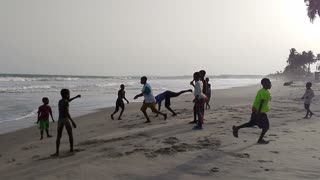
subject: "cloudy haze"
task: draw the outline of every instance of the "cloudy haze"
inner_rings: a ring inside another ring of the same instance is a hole
[[[86,75],[190,75],[195,70],[206,69],[210,75],[227,74],[266,74],[283,69],[290,48],[295,47],[298,51],[307,50],[312,50],[316,53],[320,53],[320,18],[311,24],[306,14],[306,7],[303,0],[230,0],[226,1],[216,0],[72,0],[1,0],[0,5],[0,73],[64,74]]]

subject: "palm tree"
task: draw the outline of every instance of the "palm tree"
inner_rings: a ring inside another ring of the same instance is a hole
[[[309,17],[311,22],[313,22],[317,15],[320,17],[320,0],[304,0],[304,1],[307,6],[308,17]]]

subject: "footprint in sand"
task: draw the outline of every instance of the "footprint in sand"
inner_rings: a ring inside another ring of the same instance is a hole
[[[32,156],[32,159],[36,159],[40,158],[40,155],[36,155]]]
[[[235,157],[242,158],[250,158],[250,154],[246,153],[236,153],[232,155]]]
[[[7,163],[11,163],[16,162],[16,159],[12,158],[8,160]]]
[[[288,130],[284,130],[281,132],[288,133],[295,133],[292,131]]]
[[[136,153],[142,152],[146,153],[144,152],[149,152],[150,150],[143,148],[136,148],[131,151],[128,151],[124,153],[124,154],[128,156],[129,155]]]
[[[270,152],[275,154],[279,154],[279,152],[277,151],[270,151]]]
[[[38,146],[30,145],[29,146],[25,146],[20,149],[24,150],[28,150],[38,148]]]
[[[265,163],[272,162],[274,161],[262,160],[257,160],[257,162],[261,163]]]
[[[267,136],[274,136],[275,137],[279,135],[275,134],[270,134]]]
[[[175,137],[169,137],[165,139],[161,142],[163,143],[172,145],[177,143],[181,141]]]
[[[220,171],[220,169],[216,167],[212,167],[214,168],[211,168],[209,172],[214,173],[216,173]]]

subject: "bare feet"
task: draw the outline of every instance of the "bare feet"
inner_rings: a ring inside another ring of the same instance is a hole
[[[260,144],[268,144],[270,142],[263,139],[260,140],[259,139],[257,143]]]
[[[236,126],[233,126],[232,128],[233,132],[233,136],[237,138],[238,138],[238,130]]]

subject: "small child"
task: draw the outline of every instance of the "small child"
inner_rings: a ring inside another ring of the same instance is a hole
[[[47,97],[43,97],[45,98],[42,98],[43,105],[40,106],[38,110],[38,115],[37,122],[35,123],[39,124],[40,132],[41,135],[40,140],[44,139],[43,138],[43,130],[45,130],[48,138],[52,137],[49,133],[49,115],[51,116],[52,122],[55,122],[53,117],[52,114],[52,110],[50,106],[48,105],[49,103],[49,99]]]
[[[200,80],[201,76],[199,72],[195,72],[193,75],[195,83],[194,86],[194,93],[195,99],[192,101],[195,103],[194,108],[194,115],[195,113],[198,117],[197,125],[193,127],[195,128],[192,129],[199,130],[203,129],[202,124],[203,126],[204,112],[204,106],[206,99],[206,95],[204,94],[202,89],[203,87],[202,81]]]
[[[70,98],[70,91],[67,89],[62,89],[60,93],[62,97],[58,104],[59,110],[59,116],[57,132],[56,149],[56,153],[51,156],[59,156],[59,152],[60,142],[62,135],[63,128],[66,127],[67,132],[69,137],[70,148],[70,152],[73,152],[73,135],[72,130],[71,123],[73,127],[76,128],[76,124],[75,123],[71,117],[69,111],[69,102],[70,102],[75,99],[81,97],[81,95],[78,95],[72,98]]]
[[[210,109],[211,108],[209,102],[210,104],[211,94],[211,84],[209,82],[209,78],[206,78],[207,88],[207,92],[206,90],[207,94],[206,109]]]
[[[113,118],[114,114],[115,114],[119,111],[119,107],[121,107],[121,111],[119,116],[118,119],[118,120],[122,120],[121,117],[125,108],[125,106],[123,100],[124,98],[126,101],[128,105],[129,103],[130,102],[126,99],[125,94],[125,90],[124,92],[125,87],[124,84],[121,84],[120,86],[120,90],[118,92],[118,97],[116,101],[116,107],[115,111],[111,114],[111,119],[114,120],[114,116]]]
[[[305,93],[301,99],[304,99],[304,106],[307,111],[307,113],[305,117],[303,118],[308,118],[309,114],[311,119],[312,115],[314,115],[314,114],[310,109],[310,105],[312,101],[312,99],[315,95],[314,96],[314,91],[310,88],[312,87],[312,83],[310,82],[309,82],[307,83],[306,84],[306,88]]]
[[[233,126],[233,136],[237,138],[238,138],[238,133],[239,129],[243,128],[252,127],[257,125],[262,131],[260,136],[257,142],[259,144],[267,144],[270,142],[263,139],[264,135],[265,135],[269,128],[269,121],[266,113],[270,111],[268,103],[271,99],[271,96],[269,91],[267,90],[271,89],[271,81],[267,78],[263,78],[261,81],[263,88],[259,90],[256,96],[255,100],[253,104],[251,118],[249,122],[241,125],[239,126]]]

